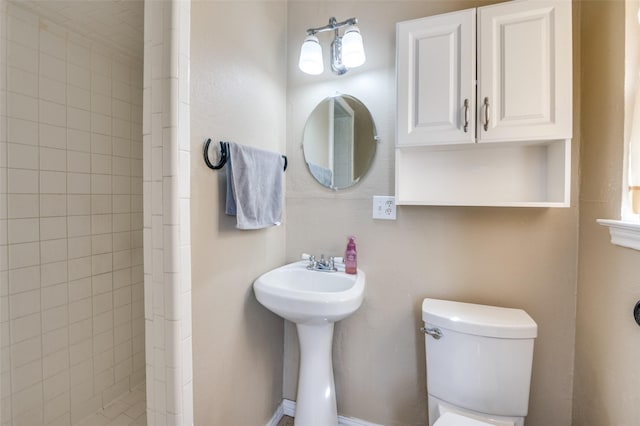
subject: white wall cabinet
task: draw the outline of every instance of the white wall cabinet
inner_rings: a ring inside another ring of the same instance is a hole
[[[568,207],[570,193],[570,140],[572,136],[572,70],[571,3],[563,0],[538,1],[521,0],[402,22],[397,25],[397,105],[396,196],[398,204],[533,206]]]

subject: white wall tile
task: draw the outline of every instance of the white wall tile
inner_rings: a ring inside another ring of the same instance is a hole
[[[39,211],[38,194],[7,194],[8,214],[8,218],[31,218],[39,216]]]
[[[39,136],[40,146],[53,148],[64,149],[66,148],[67,136],[67,130],[64,126],[64,122],[62,125],[52,125],[41,122],[39,125]],[[51,112],[53,121],[59,121],[63,120],[62,111],[59,106],[55,106]]]
[[[91,91],[78,87],[72,86],[73,82],[69,82],[66,93],[67,99],[67,105],[74,108],[83,110],[90,111],[91,107]]]
[[[81,173],[73,173],[69,172],[71,173],[67,173],[67,192],[70,194],[91,194],[91,182],[89,174]]]
[[[57,81],[66,83],[67,73],[67,66],[66,61],[47,54],[41,52],[39,57],[40,63],[40,75]]]
[[[41,262],[44,264],[54,262],[59,262],[67,259],[67,238],[63,239],[51,240],[45,241],[41,241],[40,245],[41,247]]]
[[[42,76],[40,76],[39,81],[39,85],[35,87],[39,87],[39,96],[41,99],[63,105],[67,104],[67,87],[66,83],[55,80]]]
[[[41,291],[39,289],[15,294],[10,296],[9,301],[11,307],[10,312],[10,318],[14,319],[39,312],[41,308],[40,301],[40,297]]]
[[[69,280],[75,280],[91,276],[91,256],[75,259],[71,259],[68,261],[69,267]]]
[[[64,172],[46,171],[42,170],[39,175],[40,179],[40,184],[39,188],[41,193],[58,194],[65,194],[67,191],[67,174]]]
[[[39,114],[40,122],[42,123],[60,127],[65,127],[67,123],[67,119],[66,114],[67,110],[65,106],[57,103],[46,101],[41,99],[39,102]]]
[[[123,157],[131,157],[131,140],[127,138],[122,138],[114,137],[112,138],[113,148],[113,155]]]
[[[48,31],[40,31],[40,35],[39,40],[40,44],[39,46],[41,52],[45,52],[50,55],[52,55],[62,60],[67,60],[67,52],[66,41],[65,37],[61,37],[61,36]]]
[[[79,216],[67,216],[68,230],[68,234],[69,238],[90,235],[91,233],[91,216],[87,215],[83,215]]]
[[[70,339],[71,342],[76,342],[90,336],[91,330],[91,323],[82,322],[84,320],[90,319],[92,315],[92,303],[91,298],[86,298],[69,304]],[[89,331],[89,335],[85,335],[87,328]],[[75,335],[78,338],[71,338]]]
[[[92,358],[93,353],[92,348],[92,339],[86,339],[81,341],[70,346],[70,363],[72,366],[83,362],[88,360]]]
[[[8,66],[7,69],[7,90],[19,94],[29,96],[34,98],[38,96],[38,75],[35,73]]]
[[[40,266],[33,266],[29,267],[9,270],[9,290],[10,294],[32,290],[40,288]]]
[[[60,306],[43,311],[42,316],[42,330],[46,337],[53,332],[56,336],[60,335],[58,339],[57,339],[48,346],[45,345],[45,340],[43,336],[43,349],[46,354],[54,351],[54,347],[60,349],[68,347],[68,305],[62,305]]]
[[[84,90],[91,90],[91,74],[89,69],[73,64],[67,64],[67,80],[69,84],[75,86]]]
[[[40,240],[46,240],[66,238],[67,234],[67,222],[66,217],[50,217],[46,218],[40,218]]]
[[[91,173],[91,158],[89,152],[67,151],[67,166],[69,172],[84,173]],[[90,138],[87,138],[87,150],[91,149],[90,148],[89,143]]]
[[[91,130],[93,133],[110,136],[111,134],[111,128],[112,120],[110,116],[97,113],[91,113]]]
[[[38,98],[21,95],[16,93],[9,92],[7,95],[7,113],[8,117],[32,121],[38,121]]]
[[[108,293],[110,298],[113,287],[113,274],[111,272],[92,276],[91,283],[92,292],[93,296],[101,294]]]
[[[42,306],[43,310],[46,310],[63,305],[66,305],[68,302],[68,283],[63,283],[61,284],[53,285],[42,289]]]
[[[12,169],[8,169],[7,173],[8,183],[8,193],[30,193],[34,194],[38,193],[38,188],[39,172],[34,170]]]
[[[21,366],[42,358],[42,345],[40,337],[33,337],[35,338],[28,339],[11,346],[10,350],[11,354],[12,365],[17,366]]]
[[[69,369],[69,358],[67,350],[62,350],[46,356],[45,356],[43,360],[43,376],[46,378],[51,377],[61,372]]]
[[[49,355],[64,349],[68,347],[69,343],[68,339],[67,316],[67,309],[60,308],[53,309],[50,311],[58,311],[54,314],[46,315],[50,318],[62,317],[62,319],[56,319],[56,322],[64,324],[63,326],[56,328],[50,327],[50,331],[44,331],[41,341],[42,341],[42,350],[44,355]],[[43,315],[43,323],[46,324],[45,319]]]
[[[37,170],[38,168],[38,161],[39,155],[38,148],[35,146],[21,144],[7,143],[7,166],[10,168],[30,169]]]
[[[112,196],[108,194],[101,195],[91,195],[91,210],[92,214],[108,214],[112,213]]]
[[[68,278],[68,263],[65,259],[63,261],[47,263],[41,265],[41,281],[42,287],[44,287],[55,284],[66,282]]]
[[[30,242],[34,242],[39,240],[39,223],[38,219],[33,218],[31,219],[8,219],[8,243],[12,244]]]
[[[36,25],[29,24],[22,20],[16,18],[13,13],[8,16],[7,22],[8,26],[7,36],[8,40],[16,41],[25,46],[37,49],[39,45],[38,28]]]
[[[45,400],[49,400],[62,393],[69,390],[70,385],[69,382],[69,375],[68,371],[64,371],[56,375],[50,377],[44,380],[44,387],[43,391]]]
[[[79,130],[87,132],[91,131],[91,116],[90,112],[86,110],[68,106],[67,109],[67,125],[69,129]]]
[[[112,155],[96,154],[91,154],[91,172],[95,174],[107,174],[111,175],[112,171]]]
[[[67,212],[67,202],[68,202],[66,194],[41,194],[40,197],[40,217],[59,216],[66,216]],[[66,225],[65,228],[66,231]]]
[[[92,153],[104,154],[111,155],[112,149],[112,145],[111,138],[108,134],[92,133],[91,138],[91,149]]]
[[[7,41],[7,63],[11,66],[25,71],[32,72],[38,68],[39,59],[39,55],[37,50],[17,43],[13,41]]]
[[[93,235],[111,233],[112,231],[112,225],[113,221],[112,216],[114,215],[108,214],[95,214],[91,216],[91,232]]]
[[[94,315],[93,320],[93,334],[96,335],[112,330],[114,326],[113,318],[114,312],[112,309],[109,309],[104,312]],[[95,362],[97,355],[94,359],[94,364]],[[113,366],[112,363],[109,367]]]
[[[69,282],[69,298],[70,302],[74,302],[92,296],[92,281],[90,277],[89,277]]]
[[[10,322],[11,336],[11,340],[12,344],[23,341],[30,338],[41,335],[41,314],[39,313],[34,314],[18,318]]]
[[[98,254],[111,253],[113,250],[112,238],[112,234],[108,234],[94,235],[91,238],[91,253],[94,255]]]
[[[8,251],[8,264],[10,269],[38,265],[40,262],[40,244],[36,242],[31,243],[15,244],[9,246]]]
[[[9,118],[7,121],[7,140],[11,142],[32,145],[38,145],[38,139],[39,135],[38,130],[38,123],[20,119]]]
[[[67,172],[67,152],[66,150],[41,147],[39,152],[40,160],[40,170]]]
[[[12,383],[12,391],[14,395],[30,387],[37,383],[42,381],[43,375],[43,361],[40,359],[37,360],[22,366],[13,368],[11,377]]]

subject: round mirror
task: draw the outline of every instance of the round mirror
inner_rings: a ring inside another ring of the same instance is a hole
[[[337,95],[325,99],[318,104],[307,120],[304,131],[303,142],[303,150],[308,169],[312,176],[323,186],[336,190],[347,188],[355,184],[364,176],[371,166],[376,151],[377,137],[376,129],[371,114],[365,105],[355,97],[347,95]]]

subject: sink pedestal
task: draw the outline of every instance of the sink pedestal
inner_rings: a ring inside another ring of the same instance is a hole
[[[323,322],[318,324],[296,324],[300,350],[300,361],[295,419],[295,426],[337,426],[338,422],[334,378],[332,364],[332,339],[334,327],[334,323]]]

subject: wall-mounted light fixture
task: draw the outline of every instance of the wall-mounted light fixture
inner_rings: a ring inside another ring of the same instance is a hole
[[[299,63],[299,68],[304,72],[308,74],[315,75],[321,74],[324,70],[322,54],[322,48],[316,35],[318,33],[329,31],[334,31],[334,38],[331,44],[331,67],[333,71],[339,75],[346,73],[348,69],[357,67],[361,65],[365,62],[365,56],[362,38],[358,27],[356,18],[350,18],[340,23],[333,17],[329,19],[329,24],[322,27],[307,29],[307,35],[301,47]],[[340,37],[338,29],[343,27],[347,27],[344,32],[344,36]]]

